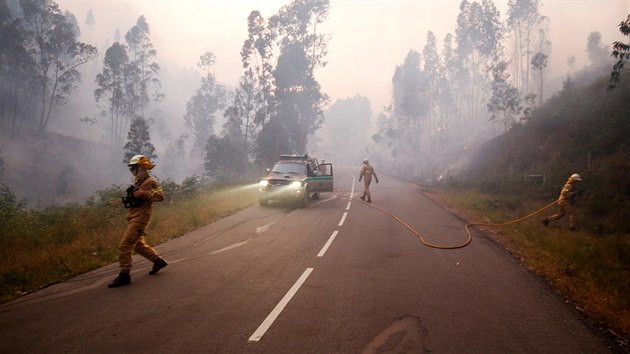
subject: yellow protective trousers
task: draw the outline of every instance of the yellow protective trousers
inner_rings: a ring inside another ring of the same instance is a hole
[[[576,214],[575,207],[571,204],[566,204],[558,204],[559,209],[557,213],[549,217],[548,220],[551,222],[562,218],[566,215],[568,215],[569,223],[570,228],[576,228]]]
[[[364,179],[364,189],[363,196],[368,197],[366,198],[371,198],[371,195],[369,187],[371,183],[371,179],[365,178]]]
[[[132,250],[144,257],[153,262],[157,260],[159,256],[155,250],[147,244],[144,237],[146,234],[144,230],[148,224],[144,223],[130,222],[119,245],[119,255],[120,273],[129,273],[132,266]]]

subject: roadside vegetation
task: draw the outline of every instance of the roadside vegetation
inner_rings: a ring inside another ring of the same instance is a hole
[[[124,195],[126,186],[115,186],[99,191],[84,204],[71,204],[43,209],[28,209],[19,201],[8,187],[0,184],[0,223],[3,235],[0,239],[0,301],[6,302],[27,293],[117,261],[118,257],[118,245],[126,225],[126,211],[122,205],[120,197]],[[147,231],[149,244],[158,244],[179,236],[250,206],[256,202],[255,189],[251,186],[205,186],[199,183],[199,178],[193,176],[185,179],[180,186],[168,179],[162,183],[168,199],[155,205],[154,215]]]
[[[563,185],[571,174],[578,173],[584,178],[578,188],[584,191],[577,199],[578,232],[569,231],[567,217],[544,227],[541,223],[541,219],[557,211],[555,206],[519,223],[505,227],[486,229],[531,269],[548,280],[557,291],[583,311],[592,315],[628,341],[630,333],[630,134],[630,82],[623,80],[615,90],[606,91],[607,80],[603,79],[587,86],[574,88],[568,81],[564,90],[538,109],[534,110],[527,120],[513,127],[509,132],[486,143],[479,149],[465,178],[452,178],[439,187],[441,198],[470,213],[478,222],[501,223],[522,217],[541,208],[557,199]]]
[[[605,234],[594,232],[591,227],[588,213],[578,202],[578,220],[583,227],[576,232],[569,231],[566,217],[545,228],[540,221],[544,216],[550,215],[557,210],[555,206],[516,224],[503,227],[482,227],[483,231],[490,235],[510,252],[520,259],[529,269],[546,279],[556,291],[582,311],[612,330],[627,341],[630,333],[630,232],[616,232]],[[438,192],[440,197],[460,210],[466,210],[469,221],[484,223],[500,223],[520,218],[549,204],[549,200],[537,199],[526,196],[504,195],[483,193],[473,189],[455,188],[446,188]]]

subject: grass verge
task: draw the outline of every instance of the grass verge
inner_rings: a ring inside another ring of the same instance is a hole
[[[125,194],[118,186],[101,194],[100,200],[93,200],[83,205],[70,205],[37,210],[16,210],[2,217],[2,234],[0,238],[0,302],[6,302],[33,291],[114,262],[118,260],[118,245],[126,226],[126,210],[122,208],[119,196]],[[193,193],[178,194],[169,202],[156,203],[152,220],[147,231],[147,242],[153,245],[161,243],[218,220],[254,204],[257,197],[255,189],[251,186],[235,187],[207,187]]]
[[[579,309],[604,324],[627,345],[630,337],[630,234],[600,234],[589,232],[587,227],[574,232],[569,231],[566,217],[546,227],[541,226],[541,219],[555,212],[557,208],[553,207],[521,222],[504,227],[482,227],[493,238],[522,260],[527,267],[544,278],[566,299],[571,302]],[[436,192],[440,198],[464,213],[470,222],[501,223],[516,219],[535,211],[550,202],[534,200],[523,197],[484,194],[473,190],[451,190],[443,189]],[[578,223],[588,223],[588,215],[580,214],[578,204]]]

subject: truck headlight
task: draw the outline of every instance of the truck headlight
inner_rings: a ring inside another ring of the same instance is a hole
[[[293,181],[290,185],[290,187],[296,189],[302,187],[302,182],[300,181]]]
[[[267,180],[260,180],[259,182],[259,186],[263,187],[267,187],[269,185],[269,181]]]

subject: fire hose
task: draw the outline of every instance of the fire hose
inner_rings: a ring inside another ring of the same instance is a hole
[[[458,249],[467,246],[472,240],[472,235],[470,229],[473,226],[478,226],[497,227],[511,225],[529,218],[545,210],[558,203],[558,200],[551,203],[527,215],[517,219],[502,223],[469,223],[464,225],[467,235],[467,239],[463,244],[449,246],[447,245],[437,245],[427,242],[422,235],[402,220],[389,212],[370,203],[367,203],[356,199],[356,201],[380,211],[397,221],[418,238],[422,243],[424,245],[431,248],[442,249]]]

